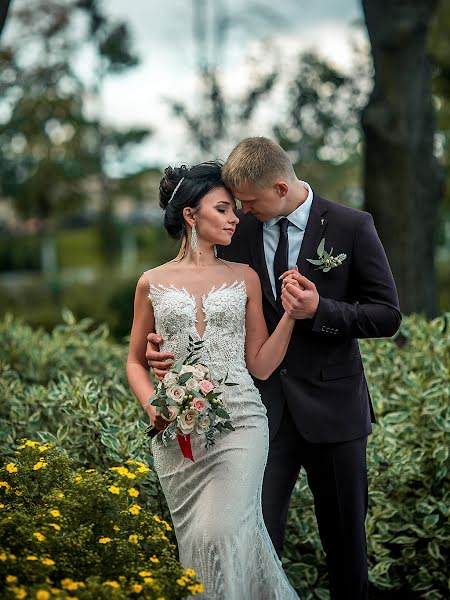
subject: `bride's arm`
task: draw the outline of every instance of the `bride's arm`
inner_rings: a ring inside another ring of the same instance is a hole
[[[149,288],[148,280],[143,274],[137,284],[134,302],[134,315],[130,338],[129,351],[126,366],[126,372],[129,384],[134,394],[145,411],[149,416],[156,429],[162,429],[165,423],[160,416],[156,415],[156,408],[147,404],[154,390],[154,388],[150,378],[148,365],[145,355],[147,343],[147,333],[155,331],[155,327],[153,309],[152,305],[148,298]]]
[[[269,337],[262,307],[262,297],[260,281],[258,275],[251,268],[247,267],[245,278],[248,298],[246,310],[246,346],[245,350],[247,367],[253,376],[262,380],[266,380],[279,365],[285,356],[294,326],[295,320],[285,312],[271,336]]]

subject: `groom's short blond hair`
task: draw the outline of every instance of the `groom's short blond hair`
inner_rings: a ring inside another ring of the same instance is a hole
[[[296,176],[291,162],[286,152],[276,143],[265,137],[250,137],[239,142],[229,155],[222,169],[222,177],[226,186],[232,189],[237,189],[246,183],[261,189],[271,187],[280,178],[292,181]]]

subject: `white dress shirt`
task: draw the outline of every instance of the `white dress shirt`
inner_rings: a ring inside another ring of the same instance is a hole
[[[308,191],[308,195],[305,201],[296,209],[286,217],[289,221],[288,230],[288,268],[292,269],[297,263],[298,256],[300,251],[313,199],[313,193],[311,188],[307,182],[302,182],[305,187]],[[263,223],[263,238],[265,258],[274,298],[276,298],[275,278],[273,267],[274,259],[280,236],[280,230],[277,224],[282,217],[278,216]]]

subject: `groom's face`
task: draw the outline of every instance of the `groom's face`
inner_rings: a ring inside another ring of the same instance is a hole
[[[244,184],[239,187],[232,190],[235,199],[241,203],[242,210],[245,214],[249,212],[262,222],[267,221],[274,217],[282,215],[285,203],[284,198],[288,188],[286,183],[280,180],[276,182],[273,186],[261,189],[251,184]]]

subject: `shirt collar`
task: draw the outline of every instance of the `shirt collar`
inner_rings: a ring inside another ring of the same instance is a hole
[[[306,227],[311,207],[313,199],[313,192],[310,186],[307,182],[302,181],[303,185],[305,186],[308,191],[308,195],[305,201],[291,213],[286,217],[292,224],[302,231],[306,229]],[[282,217],[278,216],[264,222],[263,227],[267,229],[274,226]]]

